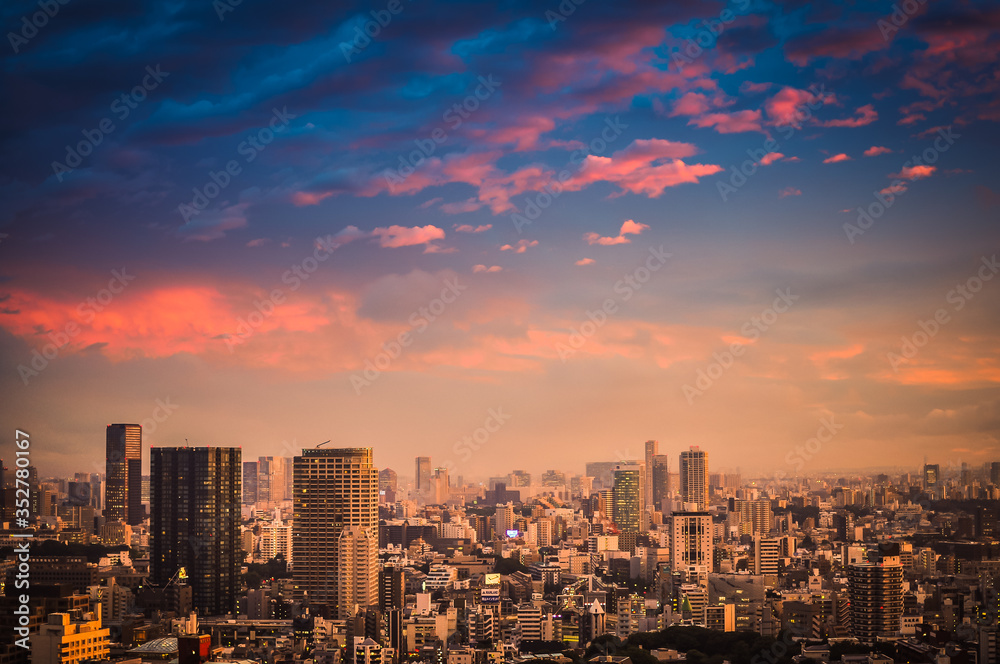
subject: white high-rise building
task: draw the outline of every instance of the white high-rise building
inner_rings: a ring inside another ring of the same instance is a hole
[[[685,571],[691,566],[706,566],[710,570],[713,564],[712,531],[712,523],[711,516],[704,512],[676,512],[670,518],[669,530],[670,534],[670,548],[671,570],[676,571]]]
[[[514,528],[515,517],[512,502],[505,505],[497,505],[496,511],[494,517],[494,528],[497,536],[504,537],[507,531]]]
[[[378,605],[378,538],[372,529],[358,526],[349,526],[342,529],[339,538],[338,567],[337,571],[338,585],[338,600],[340,607],[340,619],[346,619],[356,614],[356,609]]]

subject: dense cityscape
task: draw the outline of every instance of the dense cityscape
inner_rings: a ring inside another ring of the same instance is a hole
[[[117,662],[305,662],[339,664],[558,662],[721,662],[984,663],[996,661],[1000,590],[1000,541],[997,537],[1000,462],[952,467],[929,462],[907,474],[744,479],[739,472],[714,472],[710,451],[645,442],[642,458],[587,462],[583,476],[550,469],[539,476],[520,470],[474,482],[453,476],[427,456],[416,456],[412,475],[376,466],[373,448],[335,448],[324,442],[293,457],[242,458],[241,448],[144,446],[140,424],[113,424],[106,427],[106,472],[46,478],[22,454],[3,475],[3,629],[17,637],[7,642],[0,661],[39,664]],[[151,474],[141,474],[146,453]]]
[[[2,0],[0,13],[0,415],[0,664],[1000,664],[1000,3],[995,0],[353,0]]]

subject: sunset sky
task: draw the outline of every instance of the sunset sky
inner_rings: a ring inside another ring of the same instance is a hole
[[[144,445],[242,446],[245,457],[291,455],[318,442],[375,447],[375,464],[411,476],[416,454],[468,478],[555,468],[582,474],[585,461],[637,458],[648,438],[673,457],[692,444],[709,451],[711,470],[793,474],[870,467],[917,467],[925,458],[943,465],[1000,460],[1000,186],[996,161],[1000,145],[1000,8],[987,2],[823,3],[740,0],[724,3],[562,1],[483,3],[395,0],[348,7],[349,3],[69,2],[33,32],[25,27],[38,3],[3,3],[0,193],[0,410],[9,432],[0,453],[10,467],[13,428],[31,433],[33,461],[43,475],[102,472],[106,423],[145,421]],[[808,459],[794,456],[825,424],[835,430]]]

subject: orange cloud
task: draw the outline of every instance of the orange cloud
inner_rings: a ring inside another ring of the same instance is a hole
[[[898,179],[913,180],[929,177],[937,170],[937,166],[923,165],[917,165],[909,167],[903,167],[899,173],[890,174],[889,177]]]
[[[837,163],[851,160],[851,157],[843,153],[839,153],[825,159],[821,162],[825,164],[833,163]]]

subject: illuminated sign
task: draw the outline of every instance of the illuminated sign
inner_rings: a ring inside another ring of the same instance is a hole
[[[498,603],[500,600],[500,590],[499,586],[494,586],[492,587],[484,587],[481,591],[481,601],[484,603]]]
[[[506,530],[506,536],[511,539],[516,538],[519,536],[519,531],[515,529],[511,530]]]
[[[493,573],[489,573],[485,575],[485,585],[500,585],[501,581],[501,574]]]

